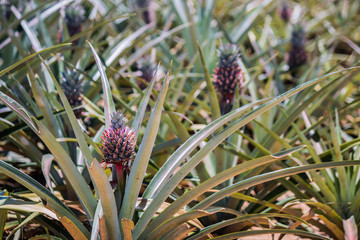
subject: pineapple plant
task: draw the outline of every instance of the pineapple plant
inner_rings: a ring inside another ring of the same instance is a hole
[[[299,239],[358,239],[359,223],[359,197],[360,133],[356,124],[360,113],[358,109],[359,73],[357,68],[343,69],[359,64],[355,46],[359,42],[357,19],[357,1],[235,1],[78,1],[69,6],[69,1],[18,1],[26,7],[20,19],[10,10],[10,19],[0,18],[0,239],[37,239],[138,239],[269,238],[268,234],[295,235]],[[287,2],[293,11],[291,21],[301,17],[315,38],[309,38],[309,44],[296,40],[309,52],[319,50],[312,60],[315,66],[304,71],[298,67],[295,78],[283,70],[284,61],[281,57],[284,36],[290,25],[281,20],[275,4]],[[139,67],[136,75],[147,88],[142,93],[129,88],[133,81],[131,72],[137,60],[149,52],[154,53],[152,58],[162,62],[162,69],[172,68],[162,82],[146,85],[153,74],[152,63]],[[84,7],[88,21],[76,31],[87,30],[68,39],[75,20],[65,21],[65,9],[80,4]],[[75,46],[76,50],[65,44],[54,45],[59,22],[67,43],[82,35],[80,42],[88,40],[90,45]],[[87,72],[85,77],[72,76],[75,71],[66,71],[68,80],[62,78],[64,66],[74,66]],[[218,61],[216,49],[220,38],[227,42],[235,43],[243,49],[240,61],[238,49],[230,44],[221,47]],[[128,13],[130,3],[144,3],[137,18]],[[140,23],[151,21],[151,2],[159,13],[156,25]],[[292,89],[282,87],[283,80],[304,84]],[[87,111],[78,120],[72,111],[84,106]],[[62,84],[68,98],[60,88],[56,76],[60,70]],[[0,0],[18,8],[14,0]],[[309,204],[310,211],[297,207],[301,204]],[[60,111],[59,97],[65,109]],[[207,68],[214,69],[212,78]],[[311,132],[320,134],[317,140]],[[240,89],[242,94],[240,108],[239,95]],[[133,121],[127,123],[124,115]]]
[[[241,88],[243,81],[243,76],[242,71],[238,63],[239,57],[240,55],[237,46],[233,44],[226,44],[228,45],[221,46],[219,52],[219,62],[217,67],[214,72],[214,86],[221,96],[220,105],[221,113],[224,114],[230,111],[231,109],[233,98],[235,94],[236,86],[237,84]]]
[[[291,43],[291,48],[288,54],[288,57],[287,62],[290,70],[291,70],[305,64],[307,61],[307,53],[305,49],[305,33],[301,25],[295,25],[293,32],[292,30]]]
[[[71,71],[67,69],[63,74],[63,80],[61,84],[61,86],[69,102],[72,107],[77,107],[81,105],[82,105],[82,96],[81,98],[82,90],[82,85],[80,80],[79,79],[79,73],[75,70]],[[82,113],[82,108],[79,108],[74,110],[75,115],[78,119],[81,115]]]
[[[105,167],[109,164],[111,164],[112,174],[112,179],[111,183],[113,187],[116,186],[116,189],[121,193],[117,198],[122,198],[124,194],[126,182],[130,173],[131,167],[133,162],[133,158],[135,150],[136,140],[136,135],[134,130],[125,125],[126,118],[119,112],[114,112],[111,118],[110,127],[103,132],[103,136],[101,138],[101,150],[104,156],[104,160],[103,165]]]

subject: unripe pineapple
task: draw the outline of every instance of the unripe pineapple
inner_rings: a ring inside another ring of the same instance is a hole
[[[242,71],[238,63],[239,58],[240,54],[235,44],[228,44],[220,47],[219,56],[219,61],[218,66],[215,70],[214,75],[214,86],[221,96],[220,105],[222,109],[223,114],[229,111],[229,109],[223,111],[226,105],[231,105],[235,92],[236,86],[238,83],[240,88],[243,82],[243,76]]]
[[[139,70],[141,74],[139,77],[148,83],[150,83],[152,79],[153,75],[154,72],[156,68],[155,66],[150,59],[143,59],[139,61],[138,66],[138,70]],[[147,86],[142,82],[138,80],[138,84],[141,90],[145,89]]]
[[[80,33],[82,30],[83,25],[85,21],[85,12],[83,8],[79,5],[76,5],[66,8],[65,13],[65,21],[69,36],[73,36],[76,34]],[[72,43],[77,44],[79,40],[77,39]]]
[[[114,164],[124,170],[129,173],[132,163],[136,141],[135,140],[136,135],[134,131],[124,124],[124,117],[121,113],[117,112],[112,116],[110,128],[106,129],[103,134],[102,141],[101,139],[102,146],[101,150],[105,158],[104,162]]]
[[[111,128],[115,129],[119,129],[123,127],[126,119],[123,115],[123,114],[119,112],[115,112],[112,116],[111,121]]]
[[[76,107],[82,105],[82,96],[81,98],[82,88],[81,83],[79,80],[79,74],[76,70],[70,71],[71,70],[66,70],[63,74],[63,82],[62,80],[61,86],[69,102],[72,107]],[[79,118],[80,117],[82,113],[82,108],[74,110],[75,115]]]
[[[294,27],[294,28],[291,39],[291,48],[289,53],[288,54],[288,60],[287,60],[290,70],[294,68],[298,67],[306,63],[307,61],[307,54],[305,48],[305,33],[303,29],[300,25],[298,25]]]

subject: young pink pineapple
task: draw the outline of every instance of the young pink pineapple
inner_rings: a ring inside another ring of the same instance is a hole
[[[233,98],[235,94],[236,85],[238,84],[240,88],[243,83],[243,76],[242,71],[238,63],[239,57],[240,55],[237,47],[233,44],[229,44],[220,47],[219,54],[219,61],[218,66],[215,70],[213,75],[215,80],[214,82],[214,86],[221,96],[220,102],[220,106],[222,114],[228,113],[231,109]]]

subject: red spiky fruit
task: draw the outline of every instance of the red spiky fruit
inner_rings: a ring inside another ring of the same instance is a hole
[[[101,141],[102,145],[101,149],[103,154],[105,158],[104,162],[114,164],[124,170],[129,173],[132,164],[135,147],[136,141],[136,136],[134,131],[124,124],[125,118],[121,113],[117,112],[112,116],[111,124],[110,128],[105,130]]]
[[[239,58],[240,54],[235,44],[228,44],[221,47],[219,51],[219,61],[218,66],[215,70],[213,75],[215,80],[214,82],[214,86],[221,96],[221,102],[228,102],[226,103],[232,102],[235,92],[236,87],[237,83],[241,88],[243,81],[243,76],[242,71],[238,63]]]

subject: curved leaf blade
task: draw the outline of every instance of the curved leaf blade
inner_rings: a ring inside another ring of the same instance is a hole
[[[245,231],[234,233],[228,234],[221,236],[213,238],[214,239],[221,240],[225,240],[238,239],[242,237],[262,235],[279,233],[282,234],[291,234],[312,238],[319,239],[330,240],[330,238],[326,237],[316,234],[299,230],[281,229],[273,229],[269,230],[257,230]]]
[[[292,167],[272,172],[259,175],[239,182],[221,190],[215,193],[204,200],[200,203],[193,207],[193,209],[204,209],[210,206],[214,203],[221,199],[234,193],[251,187],[262,183],[281,178],[294,175],[300,173],[317,170],[329,168],[339,167],[352,166],[360,165],[360,160],[355,161],[333,162],[330,162],[300,166]]]
[[[247,161],[232,168],[226,170],[218,174],[197,186],[184,194],[176,200],[168,207],[155,219],[150,224],[147,229],[143,232],[141,236],[146,236],[149,230],[153,229],[157,226],[166,221],[177,212],[185,206],[190,202],[198,197],[202,194],[210,190],[214,187],[231,178],[242,173],[260,166],[279,160],[283,159],[292,153],[301,149],[303,147],[296,147],[296,148],[275,154],[262,157],[253,160]]]
[[[90,234],[87,230],[82,224],[64,204],[54,195],[47,189],[35,180],[26,174],[17,169],[1,160],[0,161],[0,172],[13,179],[17,182],[36,194],[41,198],[51,204],[52,208],[58,215],[66,217],[72,221],[81,231],[85,236],[90,236]]]
[[[153,76],[150,83],[149,84],[140,103],[139,108],[133,120],[132,126],[131,128],[135,131],[136,137],[137,139],[139,132],[140,128],[143,120],[148,102],[150,98],[151,93],[154,85],[156,81],[156,76],[160,65],[159,63],[156,69],[153,74]]]
[[[153,198],[157,194],[184,159],[204,140],[218,129],[228,122],[244,113],[246,111],[257,105],[265,102],[269,99],[259,101],[246,105],[231,112],[219,118],[212,122],[204,128],[192,136],[174,152],[152,179],[144,193],[143,198]]]
[[[307,224],[305,221],[300,218],[288,214],[274,213],[270,213],[262,214],[264,213],[260,214],[251,214],[244,216],[239,217],[228,220],[223,221],[209,226],[203,229],[197,233],[188,238],[188,240],[192,240],[199,239],[202,237],[206,236],[208,234],[217,230],[231,225],[234,224],[245,221],[249,221],[260,218],[267,218],[277,217],[290,219],[296,221]]]
[[[32,54],[28,56],[13,64],[5,69],[1,71],[0,72],[0,77],[7,73],[8,73],[15,68],[20,65],[27,62],[33,58],[37,56],[39,55],[37,54],[42,54],[42,53],[50,51],[54,49],[60,48],[62,47],[71,45],[71,43],[64,43],[66,44],[62,44],[56,45],[54,46],[40,51]]]
[[[111,114],[115,112],[115,104],[114,104],[108,79],[102,63],[96,51],[93,47],[89,41],[88,43],[92,51],[94,57],[97,65],[98,66],[102,82],[104,98],[104,108],[105,120],[106,128],[110,128],[111,118]]]

